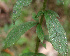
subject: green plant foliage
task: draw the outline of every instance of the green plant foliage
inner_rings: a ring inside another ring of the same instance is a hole
[[[43,15],[44,12],[43,11],[39,11],[36,16],[37,17],[38,17],[42,15]]]
[[[49,37],[50,41],[55,49],[60,53],[65,56],[67,55],[67,50],[68,52],[67,45],[67,40],[65,31],[62,26],[59,22],[57,18],[55,17],[58,17],[57,13],[53,12],[55,11],[48,10],[46,12],[45,10],[45,14],[44,12],[45,16],[46,24],[48,29]]]
[[[34,13],[33,12],[32,17],[35,21],[39,22],[39,18],[36,17],[36,13]]]
[[[22,10],[23,6],[27,6],[33,1],[31,0],[17,0],[16,4],[14,5],[12,18],[15,22],[16,18],[17,20],[19,16],[20,17]]]
[[[47,56],[41,53],[36,54],[34,53],[29,52],[29,53],[22,54],[21,56]]]
[[[42,44],[46,49],[46,44],[43,43],[44,40],[46,40],[50,42],[53,46],[55,49],[56,50],[64,56],[67,56],[68,49],[66,48],[68,47],[67,44],[67,40],[65,31],[62,26],[59,22],[57,18],[58,17],[60,16],[55,12],[50,10],[45,11],[46,7],[46,4],[47,0],[44,0],[43,4],[43,8],[41,12],[40,10],[37,14],[35,13],[34,12],[32,18],[37,22],[29,22],[23,23],[24,19],[23,18],[29,14],[27,12],[26,14],[26,9],[23,13],[23,6],[27,6],[33,1],[31,0],[17,0],[16,4],[14,6],[13,11],[12,18],[15,23],[15,25],[12,24],[9,28],[7,27],[9,26],[5,25],[5,28],[4,28],[6,32],[11,28],[13,28],[9,33],[7,36],[7,37],[3,43],[3,45],[4,49],[9,47],[15,44],[16,45],[23,45],[23,43],[29,44],[26,46],[29,46],[24,48],[26,49],[22,50],[22,53],[18,56],[46,56],[44,54],[40,53],[38,53],[39,44],[39,40],[40,40]],[[23,38],[20,38],[21,36],[22,35],[28,30],[33,27],[36,26],[37,24],[36,31],[37,36],[36,49],[34,43],[35,43],[34,38],[31,42],[31,39],[28,43],[28,40]],[[49,35],[46,34],[45,36],[41,26],[43,21],[44,15],[45,17],[46,23],[48,30]],[[63,0],[56,0],[57,4],[57,5],[61,5],[64,4]],[[11,56],[8,54],[3,52],[3,54],[1,55],[6,56]],[[69,2],[66,2],[65,5],[68,5]],[[41,17],[40,21],[39,22],[39,17]],[[28,52],[31,50],[32,52]],[[34,52],[35,49],[35,53],[31,53]],[[6,2],[9,0],[4,1]],[[21,18],[18,20],[16,19]],[[32,46],[33,48],[34,49],[31,48]],[[35,2],[34,0],[33,2]]]
[[[4,48],[10,47],[12,45],[17,41],[18,41],[18,40],[21,36],[22,35],[28,30],[37,24],[36,22],[27,22],[22,24],[21,24],[13,28],[9,33],[5,41],[4,42]]]
[[[38,24],[36,30],[36,34],[37,32],[38,38],[41,40],[42,44],[44,39],[44,34],[42,28],[40,24]]]
[[[47,10],[47,13],[49,15],[45,15],[49,17],[49,16],[53,15],[55,17],[59,17],[59,15],[55,12],[51,10]],[[46,12],[46,11],[44,12],[45,14]],[[48,18],[48,19],[49,19],[50,18]]]
[[[0,55],[5,56],[11,56],[11,55],[5,52],[2,52]]]
[[[34,12],[32,18],[37,21],[39,22],[39,18],[38,17],[42,15],[43,15],[44,12],[43,11],[39,11],[36,16],[36,12],[35,14]]]
[[[46,48],[46,44],[42,43],[41,43],[44,48]]]

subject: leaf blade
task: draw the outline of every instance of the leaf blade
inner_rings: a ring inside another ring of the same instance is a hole
[[[38,24],[36,30],[36,34],[37,32],[38,38],[41,40],[42,44],[44,39],[44,34],[42,28],[40,24]]]
[[[38,23],[35,22],[28,22],[24,23],[13,28],[8,35],[5,41],[4,42],[4,48],[10,47],[12,45],[18,40],[21,36],[22,35],[28,30],[33,27]]]
[[[43,15],[44,12],[43,11],[39,11],[36,16],[37,17],[38,17],[42,15]]]
[[[39,18],[36,17],[36,13],[34,13],[33,12],[32,17],[35,21],[39,22]]]
[[[17,0],[16,4],[14,6],[13,11],[12,18],[15,22],[18,18],[19,16],[20,18],[20,14],[21,16],[23,6],[27,6],[33,1],[31,0]]]
[[[44,12],[43,11],[39,11],[36,16],[36,13],[33,13],[33,17],[32,17],[34,20],[39,22],[39,18],[38,17],[42,15],[43,15]]]
[[[51,11],[47,10],[44,14],[45,14],[46,25],[47,25],[49,36],[50,41],[55,49],[60,53],[63,55],[67,56],[67,40],[65,31],[62,26],[59,22],[57,18],[55,18],[59,16],[55,13],[56,12],[49,10]],[[54,12],[54,13],[53,14],[53,12]]]

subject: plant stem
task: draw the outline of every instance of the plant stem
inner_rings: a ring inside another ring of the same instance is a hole
[[[40,41],[37,35],[36,44],[35,55],[39,52],[38,51]],[[43,13],[45,11],[46,5],[47,0],[44,0],[43,5]],[[44,13],[41,17],[40,22],[40,24],[42,24],[44,16]]]
[[[39,45],[40,41],[37,35],[36,44],[35,54],[39,53],[38,52]]]
[[[43,13],[45,11],[46,5],[47,0],[44,0],[43,5]],[[44,16],[44,13],[41,17],[40,22],[40,24],[42,24]]]

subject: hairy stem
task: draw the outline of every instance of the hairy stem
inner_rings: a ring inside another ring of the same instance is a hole
[[[40,41],[37,35],[36,44],[35,55],[39,52],[38,51]],[[43,11],[45,11],[46,5],[47,0],[44,0],[43,5]],[[40,24],[42,24],[44,16],[44,13],[41,17],[40,22]]]
[[[40,41],[37,35],[36,44],[35,54],[39,53],[38,52],[39,45]]]
[[[46,5],[47,0],[44,0],[43,5],[43,11],[45,11]],[[44,16],[44,13],[41,17],[40,22],[40,24],[42,24]]]

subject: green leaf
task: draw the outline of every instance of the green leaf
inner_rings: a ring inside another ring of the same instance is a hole
[[[59,22],[57,18],[55,17],[58,17],[58,14],[53,11],[49,10],[47,10],[46,12],[45,10],[45,14],[44,12],[45,16],[46,24],[48,29],[49,37],[50,41],[55,49],[60,53],[65,56],[67,56],[67,50],[68,52],[67,45],[67,40],[65,31],[62,26]]]
[[[36,12],[35,14],[34,12],[32,18],[38,22],[39,22],[39,18],[38,17],[42,15],[43,15],[44,12],[43,11],[39,11],[36,16]]]
[[[48,17],[52,15],[52,16],[57,17],[59,17],[59,15],[55,12],[51,10],[48,10],[43,12],[49,14],[45,16],[47,17],[48,15]]]
[[[39,18],[36,17],[36,13],[34,13],[33,12],[32,17],[35,21],[39,22]]]
[[[42,44],[44,39],[44,34],[42,28],[40,24],[38,24],[36,30],[36,34],[37,32],[38,38],[41,40]]]
[[[45,44],[41,42],[41,44],[42,44],[44,48],[46,48],[46,44]]]
[[[41,53],[36,54],[34,53],[28,52],[30,53],[26,53],[19,56],[47,56]]]
[[[36,25],[38,23],[32,22],[27,22],[22,24],[21,24],[13,28],[9,33],[5,41],[4,42],[4,48],[10,47],[11,46],[17,41],[18,41],[21,36],[22,35],[28,30]]]
[[[14,5],[12,18],[15,22],[16,18],[17,20],[19,16],[20,18],[20,14],[21,16],[23,6],[27,6],[33,1],[31,0],[17,0],[16,4]]]
[[[39,11],[36,16],[37,17],[38,17],[42,15],[43,15],[44,12],[43,11]]]

